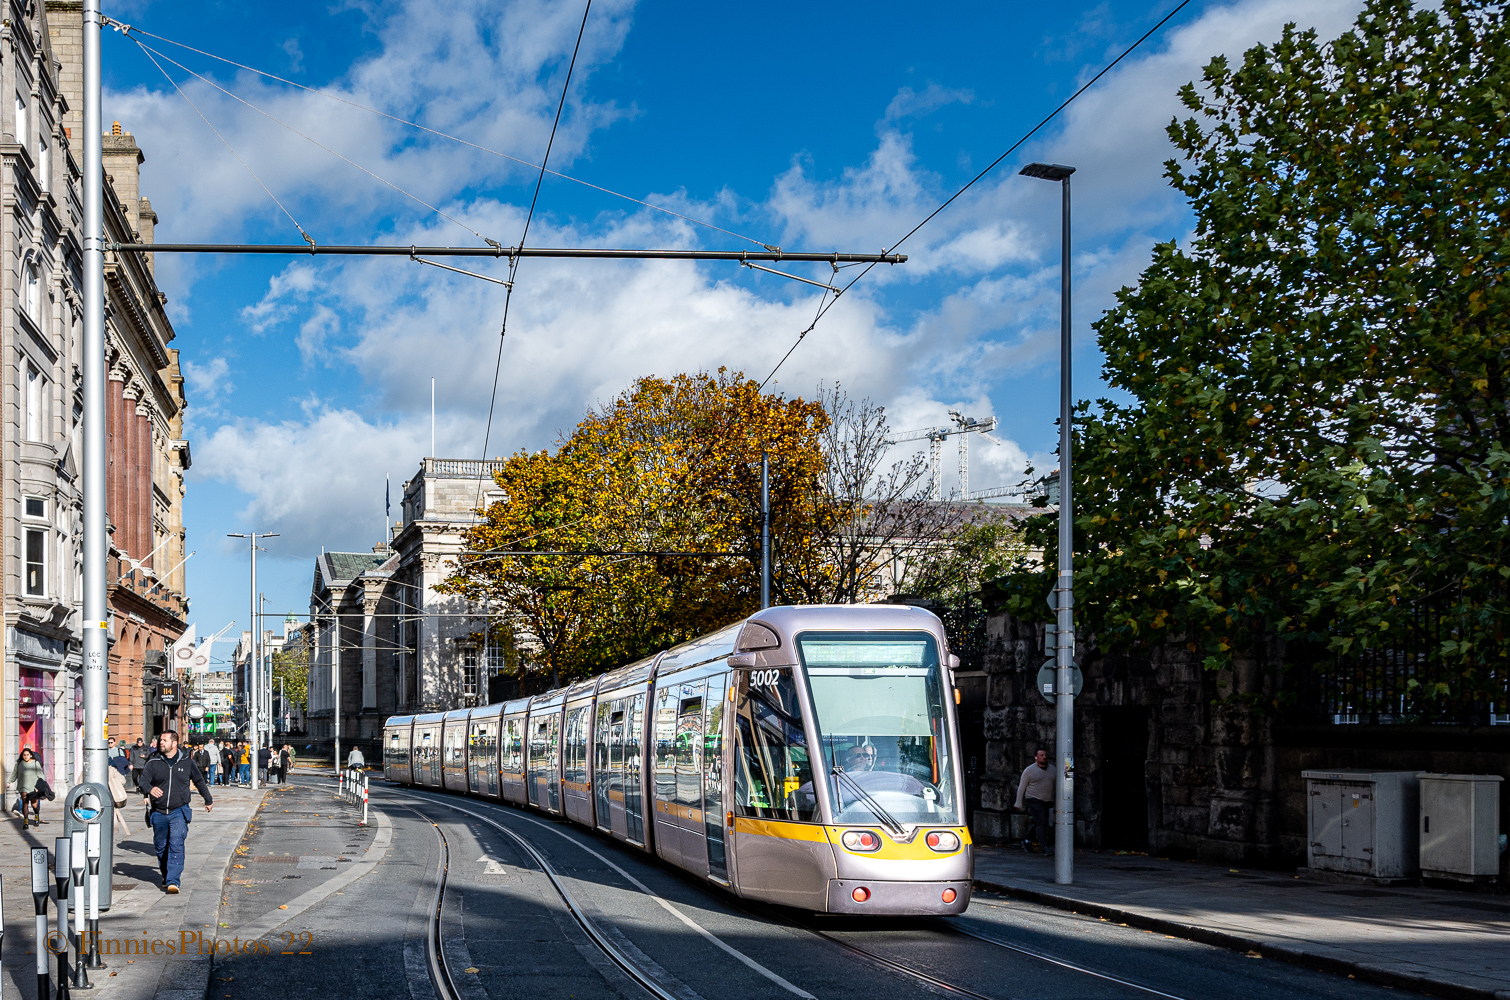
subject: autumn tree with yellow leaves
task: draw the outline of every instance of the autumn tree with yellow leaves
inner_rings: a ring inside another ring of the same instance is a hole
[[[552,685],[627,662],[720,627],[758,610],[761,521],[760,457],[769,454],[774,603],[848,603],[873,597],[882,571],[898,552],[938,533],[938,504],[928,500],[927,464],[920,455],[883,467],[889,446],[884,410],[866,401],[855,403],[836,385],[812,401],[765,393],[743,374],[719,373],[642,378],[614,401],[589,413],[555,451],[520,453],[507,460],[495,478],[504,493],[466,538],[467,556],[442,588],[500,611],[497,642],[505,645],[518,634],[534,649],[538,680]]]

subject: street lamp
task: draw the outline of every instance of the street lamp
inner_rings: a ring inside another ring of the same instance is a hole
[[[1059,770],[1054,840],[1055,850],[1055,883],[1068,885],[1073,882],[1074,815],[1073,650],[1073,532],[1071,456],[1072,400],[1071,371],[1071,279],[1070,275],[1071,215],[1070,179],[1075,167],[1034,162],[1021,169],[1020,175],[1061,182],[1062,198],[1060,439],[1059,447],[1058,576],[1055,591],[1056,631],[1056,754]]]
[[[247,675],[250,712],[249,732],[251,743],[251,787],[254,791],[258,787],[257,754],[261,746],[257,714],[261,699],[258,691],[260,669],[257,653],[259,642],[260,611],[256,581],[256,556],[258,538],[278,537],[278,533],[252,533],[228,533],[228,537],[248,538],[250,547],[251,633],[247,664]]]

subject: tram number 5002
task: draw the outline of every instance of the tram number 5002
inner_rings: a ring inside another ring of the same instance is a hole
[[[785,671],[777,669],[751,671],[749,682],[751,687],[774,687],[779,684]]]

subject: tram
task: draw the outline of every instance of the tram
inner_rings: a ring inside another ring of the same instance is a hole
[[[885,915],[955,914],[969,905],[973,868],[972,843],[966,823],[953,672],[959,661],[949,650],[941,621],[925,609],[894,605],[778,607],[764,610],[738,623],[604,675],[526,699],[451,712],[390,717],[384,725],[384,775],[393,782],[517,804],[583,826],[664,860],[742,897],[822,912]]]

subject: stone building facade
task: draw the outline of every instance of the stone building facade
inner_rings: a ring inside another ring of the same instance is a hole
[[[476,522],[475,511],[497,499],[499,490],[491,477],[501,462],[425,458],[415,476],[403,484],[402,520],[393,527],[391,542],[364,553],[324,552],[316,561],[311,594],[311,647],[308,728],[312,739],[331,740],[336,733],[336,686],[339,681],[340,729],[342,741],[379,739],[383,719],[395,713],[443,710],[486,703],[488,677],[502,666],[502,655],[477,640],[488,624],[485,611],[460,598],[437,593],[463,548],[463,532]]]
[[[1080,635],[1075,646],[1085,685],[1075,705],[1075,825],[1077,845],[1090,848],[1139,850],[1230,865],[1288,867],[1303,863],[1308,838],[1305,770],[1351,768],[1502,775],[1510,783],[1510,725],[1335,724],[1277,709],[1287,650],[1277,640],[1237,657],[1231,669],[1205,670],[1201,656],[1174,642],[1134,652],[1099,653],[1092,637]],[[1035,687],[1036,672],[1051,658],[1044,645],[1045,626],[997,612],[990,614],[980,713],[962,712],[962,724],[982,731],[961,733],[967,746],[977,738],[984,756],[971,828],[983,840],[1007,840],[1015,834],[1013,807],[1018,777],[1039,746],[1055,753],[1055,711]],[[1510,796],[1502,796],[1500,830],[1510,829]]]
[[[5,657],[0,742],[10,758],[24,745],[36,746],[62,786],[72,782],[80,742],[82,696],[79,632],[82,592],[82,374],[81,227],[82,5],[76,0],[1,0],[7,13],[0,25],[0,79],[15,80],[16,90],[0,102],[0,367],[6,374],[0,394],[7,431],[0,452]],[[109,562],[111,629],[109,726],[111,734],[131,740],[160,730],[173,715],[156,701],[157,681],[167,679],[166,648],[185,630],[187,609],[182,512],[183,476],[191,457],[181,429],[185,398],[170,324],[148,254],[106,260],[108,514],[112,533]],[[105,138],[105,228],[109,240],[151,240],[156,216],[137,188],[141,150],[118,126]]]

